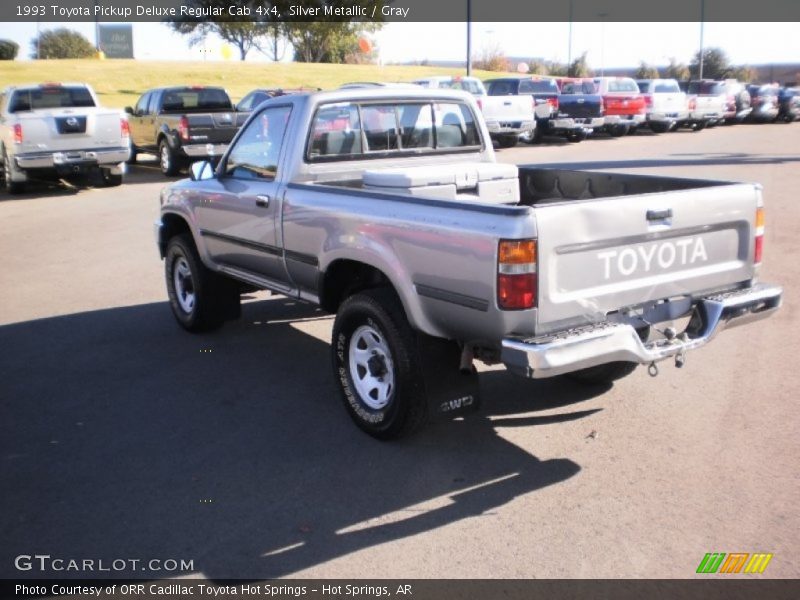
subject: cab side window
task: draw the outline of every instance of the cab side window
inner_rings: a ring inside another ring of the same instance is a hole
[[[272,180],[276,177],[281,148],[283,144],[292,106],[268,107],[253,118],[242,132],[228,156],[225,168],[225,174],[230,177],[242,179],[257,179]]]
[[[151,93],[146,93],[139,99],[136,105],[134,112],[135,116],[142,116],[148,113],[147,112],[148,102],[151,96]]]

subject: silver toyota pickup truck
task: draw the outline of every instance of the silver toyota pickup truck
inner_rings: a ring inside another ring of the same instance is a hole
[[[522,167],[496,163],[488,132],[473,98],[459,90],[357,89],[285,96],[269,100],[254,111],[216,168],[204,162],[192,165],[192,177],[164,188],[155,236],[164,262],[169,300],[178,323],[191,332],[212,329],[239,315],[242,291],[266,289],[320,305],[335,315],[332,340],[333,374],[347,410],[360,428],[382,440],[413,432],[431,418],[455,416],[478,408],[477,376],[472,360],[505,364],[512,372],[535,379],[565,374],[585,382],[609,382],[629,374],[639,363],[656,372],[656,362],[671,358],[681,367],[686,353],[709,342],[721,330],[771,315],[781,304],[782,288],[757,281],[763,245],[763,205],[760,185]]]

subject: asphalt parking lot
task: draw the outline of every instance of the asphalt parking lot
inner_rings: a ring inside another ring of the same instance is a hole
[[[481,370],[482,412],[465,420],[438,424],[400,443],[380,443],[359,432],[339,402],[330,370],[329,346],[332,318],[305,304],[261,292],[247,298],[241,319],[212,334],[189,335],[177,327],[167,306],[162,270],[151,231],[164,179],[153,164],[133,167],[122,188],[101,189],[36,186],[25,197],[0,196],[0,490],[0,577],[87,576],[83,573],[19,573],[13,557],[36,553],[74,559],[179,559],[194,561],[190,574],[212,578],[333,577],[460,578],[688,578],[707,552],[773,552],[765,577],[798,578],[800,438],[797,415],[800,343],[796,298],[800,289],[800,204],[800,125],[773,124],[589,140],[578,145],[554,143],[498,151],[501,161],[763,183],[767,218],[763,280],[784,285],[785,306],[773,319],[724,333],[711,346],[690,354],[682,371],[664,362],[656,379],[642,369],[610,388],[583,387],[562,379],[527,381],[495,368]],[[110,574],[150,578],[176,574],[149,571]]]

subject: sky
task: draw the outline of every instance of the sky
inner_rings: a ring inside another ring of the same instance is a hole
[[[641,60],[656,66],[666,65],[671,57],[688,64],[700,45],[700,23],[601,23],[572,23],[572,59],[586,51],[589,64],[593,69],[637,66]],[[734,64],[763,64],[800,61],[800,23],[717,23],[704,25],[704,47],[722,47]],[[379,50],[381,62],[385,64],[427,60],[463,60],[466,53],[466,23],[390,23],[373,36]],[[473,23],[472,28],[473,56],[488,48],[497,48],[508,56],[538,58],[566,63],[569,50],[569,23]],[[134,50],[137,60],[223,60],[222,41],[209,37],[205,47],[189,47],[185,37],[171,31],[166,25],[158,23],[134,23]],[[12,39],[20,44],[20,59],[27,59],[30,52],[30,42],[36,35],[37,23],[13,23],[1,22],[0,38]],[[69,27],[78,30],[94,43],[94,23],[72,23]],[[267,58],[253,50],[247,60],[263,61]],[[61,23],[41,23],[41,30],[59,27]]]

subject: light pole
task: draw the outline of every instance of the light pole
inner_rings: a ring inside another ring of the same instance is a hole
[[[567,66],[569,76],[569,71],[571,63],[572,47],[573,16],[573,0],[569,0],[569,20],[568,43]]]
[[[601,73],[601,77],[605,76],[604,75],[604,37],[605,23],[605,19],[609,14],[605,12],[601,12],[603,13],[598,13],[598,16],[601,20],[601,55],[600,59],[601,67],[600,66]]]
[[[705,0],[701,0],[700,27],[700,41],[699,64],[699,79],[703,79],[704,61],[704,14]]]
[[[472,67],[471,48],[471,0],[467,0],[467,8],[466,23],[467,27],[466,36],[466,74],[468,77],[471,76]]]

